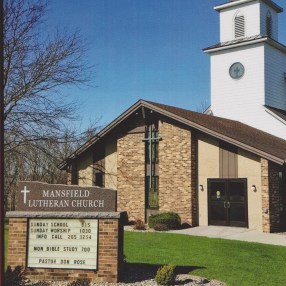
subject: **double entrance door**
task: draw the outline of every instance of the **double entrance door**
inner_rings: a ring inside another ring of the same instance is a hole
[[[248,227],[247,200],[247,179],[208,179],[208,217],[209,225],[235,226],[242,227]]]

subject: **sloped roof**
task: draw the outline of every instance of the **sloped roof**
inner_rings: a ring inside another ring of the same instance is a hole
[[[270,45],[275,48],[276,48],[285,53],[286,53],[286,46],[282,44],[270,37],[266,35],[254,35],[256,36],[246,37],[240,38],[229,41],[224,42],[220,42],[216,44],[203,49],[204,52],[209,53],[210,53],[226,49],[239,47],[242,46],[260,43],[266,43]]]
[[[58,167],[62,170],[66,168],[70,159],[74,159],[107,135],[122,122],[130,116],[143,108],[145,108],[176,121],[182,123],[191,128],[198,130],[244,149],[277,163],[283,165],[286,161],[286,141],[282,139],[237,121],[204,114],[176,107],[149,101],[139,100],[127,110],[103,129],[94,137],[69,156],[66,160],[60,163]]]
[[[255,40],[264,39],[268,36],[256,35],[255,36],[239,38],[229,41],[224,42],[220,42],[214,45],[208,47],[202,50],[206,51],[222,47],[227,47],[232,45],[241,43],[248,42]]]
[[[272,112],[277,116],[282,119],[282,120],[286,122],[286,111],[276,108],[272,107],[266,105],[265,107]]]

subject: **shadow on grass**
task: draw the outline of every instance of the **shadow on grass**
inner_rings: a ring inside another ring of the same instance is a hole
[[[141,263],[126,263],[123,270],[123,273],[121,281],[127,283],[131,283],[140,282],[146,280],[154,279],[155,276],[158,270],[162,265],[158,265]],[[176,275],[181,274],[188,274],[192,271],[198,269],[202,269],[205,267],[191,266],[176,266],[175,271]]]

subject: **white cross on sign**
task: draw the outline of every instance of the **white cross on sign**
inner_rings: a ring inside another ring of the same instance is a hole
[[[25,185],[24,190],[20,190],[22,191],[20,192],[24,194],[24,204],[26,204],[27,193],[30,193],[29,189],[28,191],[27,188]]]

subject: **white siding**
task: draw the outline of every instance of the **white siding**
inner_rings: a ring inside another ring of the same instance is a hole
[[[263,44],[257,44],[252,46],[242,47],[226,51],[222,51],[211,54],[211,105],[214,115],[241,121],[240,120],[242,117],[248,121],[254,120],[257,116],[252,112],[255,107],[264,105],[264,96],[265,92],[264,87],[264,51]],[[229,74],[229,68],[234,62],[239,62],[243,64],[245,68],[245,74],[241,79],[237,80],[232,79]]]
[[[272,28],[273,26],[272,35],[272,39],[278,40],[278,15],[276,11],[271,8],[263,2],[259,3],[258,1],[250,3],[238,5],[221,11],[220,14],[220,41],[223,42],[230,41],[235,39],[234,34],[234,20],[235,16],[238,12],[245,16],[245,22],[246,32],[245,36],[248,37],[259,35],[266,35],[266,17],[269,10],[272,16]]]
[[[282,100],[286,106],[286,83],[282,81],[283,73],[281,75],[282,67],[286,67],[286,56],[275,49],[274,50],[266,44],[262,43],[255,45],[233,49],[231,51],[222,51],[211,54],[211,108],[215,116],[217,116],[239,121],[274,135],[282,138],[286,140],[286,125],[265,111],[264,105],[267,104],[282,109]],[[232,79],[229,75],[229,67],[235,62],[241,62],[245,68],[245,74],[241,79],[237,80]],[[278,94],[280,94],[280,102],[278,105]],[[267,60],[266,69],[264,59]],[[277,58],[274,61],[273,57]]]
[[[225,50],[211,53],[211,108],[213,115],[239,121],[279,137],[286,139],[286,124],[272,115],[265,111],[264,105],[268,105],[280,109],[286,110],[286,83],[284,77],[286,70],[286,54],[266,43],[260,43],[254,45],[252,44],[234,49],[232,48]],[[238,4],[233,7],[224,9],[220,11],[220,41],[225,42],[230,41],[235,39],[234,30],[234,19],[237,14],[245,16],[245,37],[267,34],[266,21],[269,11],[272,17],[272,38],[278,40],[278,13],[262,1],[257,0],[249,3]],[[245,68],[245,74],[241,79],[237,80],[232,79],[229,75],[229,67],[236,62],[241,62]]]
[[[281,51],[274,48],[268,45],[265,45],[265,79],[266,77],[265,86],[266,90],[265,97],[265,104],[274,107],[281,109],[286,110],[286,82],[284,78],[284,74],[286,71],[286,54]]]
[[[238,12],[245,16],[245,37],[249,37],[261,34],[260,33],[260,6],[258,2],[251,3],[239,5],[234,7],[226,9],[220,12],[220,42],[225,42],[230,41],[235,39],[234,32],[234,20],[235,16]]]
[[[261,31],[261,35],[267,35],[266,28],[266,20],[268,11],[270,11],[272,18],[272,38],[278,41],[278,15],[276,11],[270,8],[269,8],[263,1],[260,6],[260,15]]]

